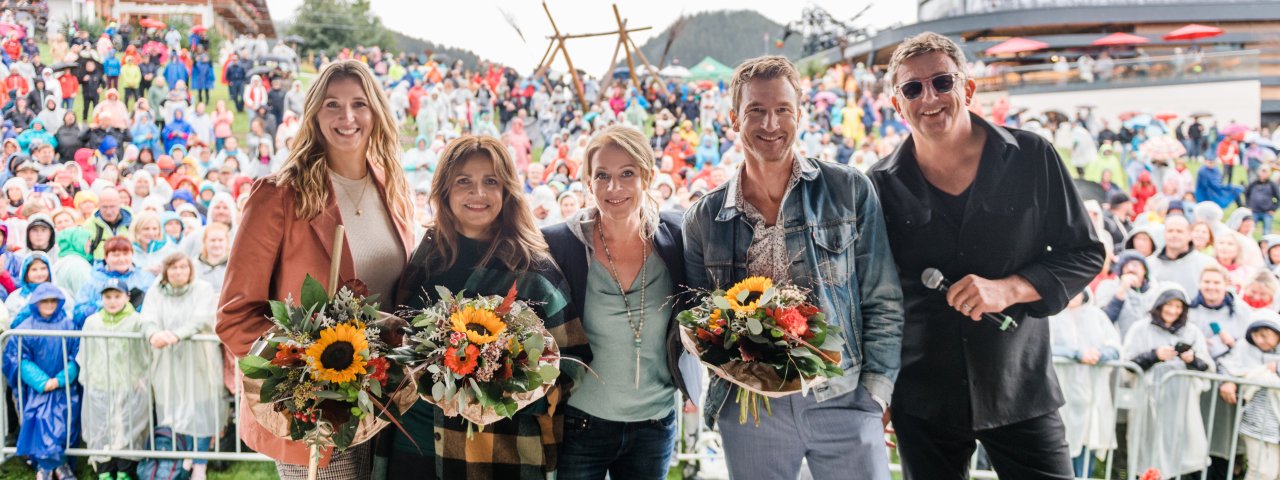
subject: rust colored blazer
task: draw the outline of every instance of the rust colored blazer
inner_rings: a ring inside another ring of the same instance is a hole
[[[340,211],[333,194],[322,214],[309,221],[295,215],[295,190],[274,184],[275,174],[254,182],[234,242],[219,303],[216,330],[228,352],[237,358],[247,354],[255,340],[271,328],[269,300],[299,299],[303,280],[309,274],[327,287],[334,231],[342,222]],[[308,449],[304,443],[277,437],[258,424],[243,401],[240,413],[240,435],[249,447],[279,462],[302,465],[308,464]],[[349,241],[344,241],[338,284],[356,279]],[[411,225],[399,222],[392,216],[407,258],[415,246]],[[386,176],[376,167],[370,164],[369,169],[384,205],[390,210],[384,186]],[[321,466],[327,465],[330,452],[325,452]],[[404,264],[393,267],[403,270]]]

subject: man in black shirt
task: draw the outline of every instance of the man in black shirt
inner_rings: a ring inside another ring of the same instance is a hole
[[[977,84],[963,72],[964,55],[952,40],[926,32],[899,45],[890,62],[894,106],[913,132],[894,153],[871,168],[870,176],[879,192],[904,295],[905,317],[900,374],[894,388],[891,411],[906,479],[965,479],[975,440],[981,440],[1000,478],[1073,479],[1071,460],[1058,410],[1064,402],[1051,366],[1048,317],[1058,312],[1100,272],[1105,252],[1066,170],[1052,145],[1036,134],[997,126],[967,112]],[[937,268],[954,284],[946,294],[926,288],[920,277],[926,268]],[[995,322],[979,321],[987,313],[1010,315],[1020,326],[1003,332]]]

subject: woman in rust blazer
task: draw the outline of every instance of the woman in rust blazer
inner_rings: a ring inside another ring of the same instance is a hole
[[[399,160],[398,132],[388,102],[367,66],[355,61],[342,61],[325,67],[307,93],[302,124],[294,149],[282,170],[255,182],[244,210],[222,289],[216,329],[228,351],[237,358],[247,354],[255,340],[270,328],[268,300],[299,299],[302,282],[308,274],[327,284],[334,231],[339,224],[347,227],[338,282],[352,287],[359,293],[380,294],[381,298],[390,300],[414,242],[411,224],[411,203]],[[305,444],[277,437],[260,425],[242,401],[239,434],[249,447],[274,459],[282,479],[305,478],[309,452]],[[371,454],[367,443],[334,456],[325,451],[319,478],[346,479],[369,478]],[[391,311],[395,307],[386,303],[381,309]]]

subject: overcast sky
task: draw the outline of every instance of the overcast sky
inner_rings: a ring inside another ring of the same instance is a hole
[[[552,30],[538,0],[372,0],[373,9],[388,27],[413,36],[441,44],[469,49],[480,55],[527,72],[534,67],[547,47]],[[651,30],[631,35],[638,46],[657,35],[682,14],[729,9],[752,9],[781,24],[800,19],[803,7],[818,4],[839,19],[846,20],[870,3],[873,7],[856,23],[881,29],[898,22],[908,24],[916,21],[915,1],[899,0],[825,0],[813,2],[793,2],[774,0],[621,0],[616,3],[629,27],[650,26]],[[598,0],[547,0],[561,33],[577,34],[616,30],[610,2]],[[616,43],[616,36],[590,39],[569,40],[569,50],[577,67],[593,73],[607,68]],[[292,19],[302,0],[266,0],[274,20]],[[525,42],[504,19],[503,10],[511,15],[524,35]],[[555,69],[566,70],[562,58],[558,58]],[[765,43],[761,37],[761,51]]]

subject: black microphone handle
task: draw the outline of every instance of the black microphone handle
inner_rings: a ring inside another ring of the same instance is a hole
[[[1002,315],[998,316],[992,313],[986,313],[981,316],[982,319],[987,320],[993,323],[1002,331],[1006,331],[1011,328],[1016,329],[1018,326],[1017,322],[1007,315]],[[936,289],[944,294],[948,293],[952,283],[944,277]]]

